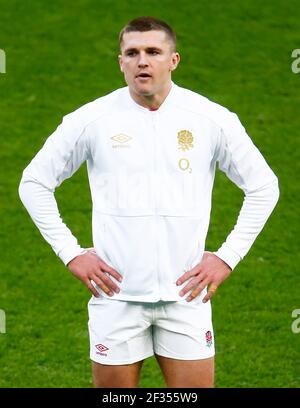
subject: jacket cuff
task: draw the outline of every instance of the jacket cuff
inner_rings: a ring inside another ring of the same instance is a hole
[[[68,263],[77,256],[82,254],[87,251],[86,250],[78,245],[74,245],[63,248],[58,254],[57,254],[66,266],[67,266]]]
[[[223,245],[217,250],[219,251],[214,252],[214,254],[224,261],[229,267],[233,270],[240,261],[242,258],[235,252],[226,246],[224,245]]]

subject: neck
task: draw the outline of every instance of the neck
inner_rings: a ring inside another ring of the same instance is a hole
[[[172,83],[170,82],[159,92],[155,94],[149,95],[142,95],[137,93],[133,90],[129,88],[129,91],[131,96],[135,102],[144,107],[151,110],[155,110],[159,108],[164,101],[168,95],[171,89],[172,85]]]

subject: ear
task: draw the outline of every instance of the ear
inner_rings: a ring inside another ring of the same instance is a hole
[[[180,57],[179,53],[175,52],[172,55],[172,57],[170,67],[170,71],[174,71],[177,67],[180,61]]]
[[[123,65],[122,56],[120,55],[119,54],[118,59],[121,72],[123,72]]]

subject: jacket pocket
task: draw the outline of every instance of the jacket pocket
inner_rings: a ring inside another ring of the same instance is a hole
[[[163,271],[165,278],[170,282],[174,282],[187,271],[193,268],[201,259],[203,254],[206,231],[206,228],[201,217],[192,215],[185,216],[165,216],[161,218],[161,247],[166,249],[162,253]]]
[[[153,216],[149,215],[143,216],[121,216],[96,212],[94,216],[93,224],[94,244],[100,257],[103,256],[103,259],[121,274],[123,278],[122,283],[118,283],[120,290],[134,296],[142,293],[146,295],[152,293],[156,275],[154,259],[156,250],[155,233],[155,226],[153,222]]]

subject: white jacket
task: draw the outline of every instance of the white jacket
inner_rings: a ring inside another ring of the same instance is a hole
[[[245,197],[236,225],[223,244],[215,253],[232,268],[245,256],[276,204],[279,194],[277,178],[249,137],[235,114],[202,96],[172,83],[172,89],[158,111],[151,111],[137,104],[131,97],[127,87],[115,91],[90,103],[67,115],[24,171],[19,188],[20,198],[43,236],[65,264],[81,253],[83,249],[61,219],[54,196],[54,190],[67,178],[71,177],[86,160],[93,205],[93,244],[98,255],[124,277],[121,284],[112,278],[120,286],[120,293],[114,295],[112,299],[153,302],[160,300],[176,300],[181,299],[176,281],[184,272],[197,264],[202,258],[210,217],[211,199],[216,163],[236,185],[244,191]]]

